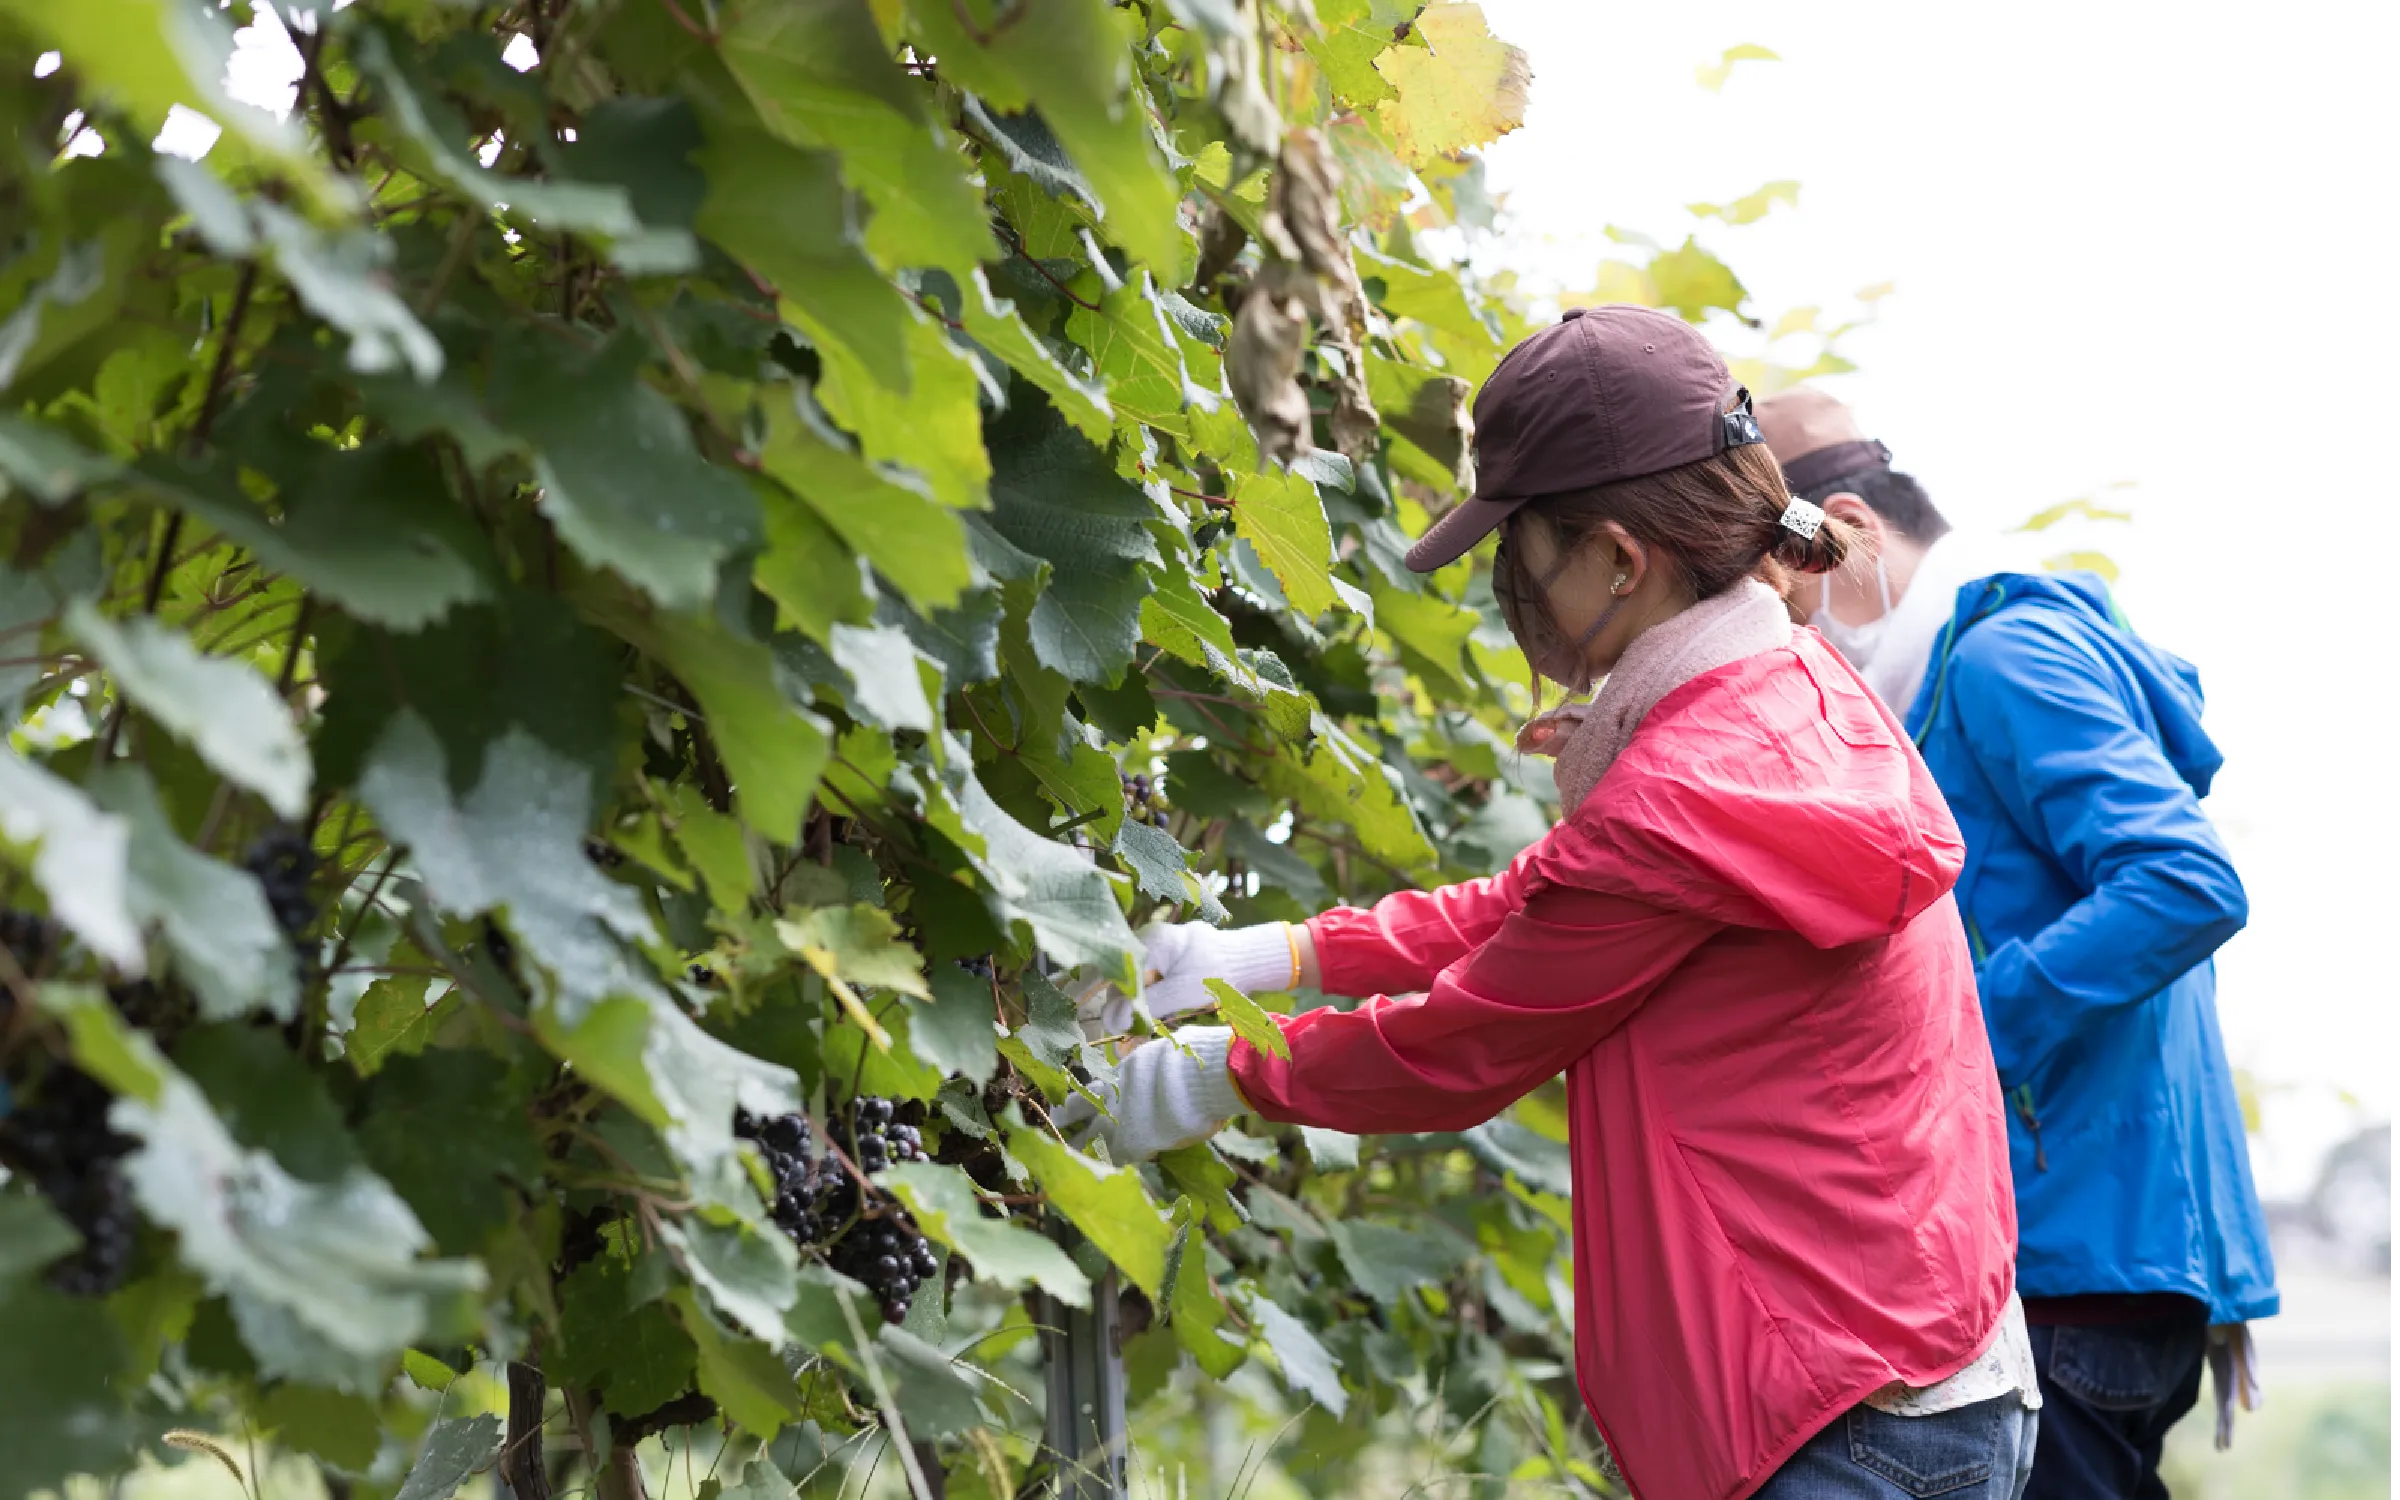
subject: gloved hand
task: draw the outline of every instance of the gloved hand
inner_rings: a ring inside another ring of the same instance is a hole
[[[1176,1030],[1172,1041],[1154,1040],[1133,1050],[1118,1063],[1114,1081],[1100,1087],[1109,1115],[1101,1117],[1083,1096],[1073,1096],[1052,1113],[1052,1122],[1083,1146],[1096,1136],[1108,1141],[1110,1160],[1121,1164],[1138,1161],[1212,1136],[1245,1107],[1232,1083],[1227,1063],[1232,1031],[1222,1027],[1187,1027]]]
[[[1296,984],[1295,946],[1286,924],[1278,922],[1227,930],[1196,923],[1166,925],[1153,930],[1140,963],[1144,986],[1142,995],[1152,1016],[1162,1021],[1215,1004],[1204,983],[1215,977],[1246,993],[1278,991]],[[1077,1007],[1088,1039],[1124,1033],[1131,1024],[1133,999],[1112,986],[1103,986]]]

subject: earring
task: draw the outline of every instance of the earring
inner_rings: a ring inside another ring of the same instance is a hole
[[[1615,578],[1612,587],[1612,592],[1621,593],[1625,591],[1629,575],[1620,572]]]

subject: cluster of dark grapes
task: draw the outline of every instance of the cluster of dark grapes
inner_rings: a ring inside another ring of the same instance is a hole
[[[916,1290],[939,1269],[934,1252],[891,1196],[869,1185],[865,1189],[831,1152],[818,1157],[807,1118],[797,1113],[760,1120],[745,1113],[737,1116],[736,1134],[757,1144],[775,1181],[774,1222],[801,1248],[824,1245],[832,1268],[867,1286],[877,1299],[887,1323],[903,1321]],[[867,1096],[853,1101],[848,1118],[835,1122],[836,1141],[861,1172],[872,1174],[896,1163],[926,1160],[918,1128],[896,1120],[891,1100]]]
[[[1146,772],[1127,775],[1121,774],[1121,781],[1130,816],[1153,827],[1165,828],[1168,822],[1166,810],[1153,805],[1154,784]]]
[[[138,1221],[119,1164],[135,1143],[108,1126],[111,1095],[101,1084],[64,1063],[52,1063],[31,1080],[10,1076],[0,1097],[14,1106],[0,1111],[0,1163],[32,1185],[81,1236],[81,1248],[52,1266],[49,1276],[54,1287],[74,1295],[103,1295],[123,1284],[136,1244]],[[66,950],[66,933],[54,922],[32,912],[0,910],[0,943],[23,978],[39,980],[55,973]],[[142,979],[109,984],[107,994],[128,1023],[167,1039],[189,1014],[188,996]],[[14,986],[0,987],[0,1018],[15,1004]]]
[[[96,1081],[62,1064],[49,1068],[32,1100],[10,1114],[0,1135],[0,1153],[13,1171],[21,1173],[82,1236],[80,1249],[53,1265],[49,1275],[53,1286],[72,1295],[104,1295],[121,1285],[131,1261],[139,1225],[119,1163],[135,1144],[107,1124],[112,1095]]]
[[[316,905],[308,887],[318,860],[306,834],[288,825],[277,825],[260,834],[244,855],[241,865],[260,882],[276,923],[292,949],[296,972],[304,986],[308,980],[315,955],[305,936],[316,915]]]
[[[988,981],[996,977],[994,958],[991,953],[955,960],[958,967],[970,974]]]

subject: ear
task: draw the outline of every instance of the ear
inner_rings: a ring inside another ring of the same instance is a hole
[[[1868,556],[1878,555],[1889,536],[1889,528],[1881,516],[1858,495],[1848,492],[1837,492],[1822,501],[1822,508],[1830,516],[1841,521],[1869,539]]]
[[[1611,590],[1619,596],[1627,596],[1638,590],[1647,576],[1653,559],[1649,548],[1634,538],[1619,522],[1607,521],[1600,524],[1596,534],[1605,544],[1610,554],[1612,586],[1616,574],[1623,573],[1628,580],[1623,590]]]

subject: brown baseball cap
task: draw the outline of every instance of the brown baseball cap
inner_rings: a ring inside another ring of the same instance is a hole
[[[1524,505],[1549,496],[1676,468],[1763,438],[1744,391],[1700,332],[1672,314],[1630,304],[1568,309],[1559,323],[1535,333],[1510,350],[1480,390],[1474,405],[1477,486],[1474,496],[1449,512],[1409,549],[1405,563],[1416,572],[1431,572],[1456,560]]]
[[[1841,402],[1819,390],[1803,386],[1762,398],[1757,405],[1756,419],[1791,488],[1802,495],[1854,474],[1889,466],[1892,454],[1883,443],[1868,439],[1855,415]]]

